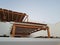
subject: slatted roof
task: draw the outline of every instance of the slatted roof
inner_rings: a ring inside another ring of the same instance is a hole
[[[22,22],[24,18],[26,15],[25,13],[18,12],[10,10],[0,8],[0,21],[2,22],[6,21],[7,22],[13,21],[14,22]]]

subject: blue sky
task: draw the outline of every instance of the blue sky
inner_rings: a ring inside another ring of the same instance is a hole
[[[0,0],[0,8],[3,8],[12,10],[25,13],[28,15],[29,15],[29,21],[37,22],[50,23],[55,23],[60,22],[60,0]]]

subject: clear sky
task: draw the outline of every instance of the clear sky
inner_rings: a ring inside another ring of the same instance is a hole
[[[49,23],[55,23],[60,22],[60,0],[0,0],[0,8],[3,8],[12,10],[25,13],[28,15],[29,15],[29,21],[33,21],[36,22],[34,21],[38,22]]]

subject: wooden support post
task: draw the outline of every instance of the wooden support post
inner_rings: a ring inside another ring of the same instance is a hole
[[[50,34],[49,27],[47,27],[47,30],[48,38],[50,38]]]
[[[16,27],[13,25],[12,33],[11,37],[14,37],[15,35],[15,31]]]

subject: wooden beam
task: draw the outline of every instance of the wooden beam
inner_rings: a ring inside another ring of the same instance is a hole
[[[13,10],[12,12],[12,22],[13,20]]]
[[[22,18],[24,17],[24,14],[19,14],[19,16],[21,16],[19,20],[19,22],[22,22]]]
[[[50,34],[49,27],[47,27],[47,30],[48,38],[50,38]]]
[[[3,19],[5,22],[6,17],[5,16],[4,9],[2,9],[3,11]]]
[[[13,24],[12,35],[10,36],[14,37],[15,35],[15,30],[16,28]]]
[[[25,23],[26,19],[28,23],[28,16],[27,14],[24,20]]]
[[[30,25],[14,25],[16,26],[26,28],[36,28],[34,29],[42,28],[42,26],[38,26]]]
[[[1,18],[0,18],[2,22],[3,20],[3,9],[1,7],[0,12]]]

